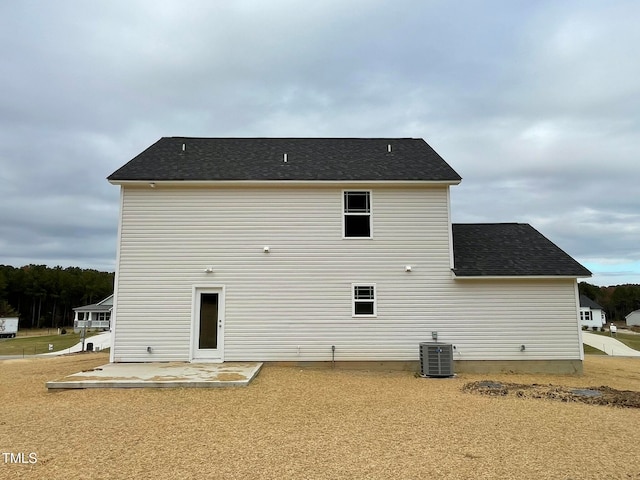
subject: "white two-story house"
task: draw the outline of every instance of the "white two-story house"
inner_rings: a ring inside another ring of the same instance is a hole
[[[420,342],[434,340],[453,344],[457,370],[581,371],[583,359],[576,278],[590,276],[590,272],[528,224],[451,224],[449,189],[462,179],[422,138],[195,138],[174,137],[161,139],[107,178],[122,189],[111,354],[112,362],[187,361],[372,362],[417,362]]]
[[[84,329],[103,330],[110,330],[110,321],[113,304],[113,295],[111,295],[95,304],[91,304],[79,307],[73,308],[74,314],[74,332],[78,333]]]
[[[596,302],[592,300],[585,295],[580,295],[579,299],[580,307],[580,316],[581,324],[584,328],[596,330],[599,330],[606,325],[606,315],[603,307]]]

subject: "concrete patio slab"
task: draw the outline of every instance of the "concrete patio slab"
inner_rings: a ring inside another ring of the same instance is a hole
[[[178,387],[199,388],[247,386],[258,373],[263,363],[255,362],[197,363],[173,362],[165,363],[110,363],[94,369],[73,374],[58,380],[46,382],[47,389],[127,388],[174,388]]]

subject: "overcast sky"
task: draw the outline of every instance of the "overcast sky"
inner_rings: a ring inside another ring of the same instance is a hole
[[[640,60],[640,2],[631,1],[368,1],[328,0],[315,2],[268,0],[204,1],[18,1],[0,2],[0,264],[19,266],[30,263],[115,270],[119,191],[104,178],[162,136],[300,136],[423,137],[464,179],[451,190],[453,222],[528,222],[594,272],[593,284],[640,283]]]

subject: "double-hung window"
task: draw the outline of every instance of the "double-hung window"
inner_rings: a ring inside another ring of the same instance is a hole
[[[353,316],[377,316],[376,293],[376,288],[375,284],[370,284],[366,285],[362,284],[352,284],[353,304]]]
[[[343,200],[344,232],[344,238],[372,238],[371,217],[371,191],[345,191]]]

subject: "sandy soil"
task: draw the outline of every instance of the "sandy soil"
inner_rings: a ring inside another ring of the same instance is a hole
[[[159,389],[46,391],[45,381],[106,363],[106,354],[82,354],[69,357],[0,361],[0,453],[25,453],[25,463],[32,452],[37,463],[11,464],[0,454],[0,478],[5,479],[290,479],[485,479],[640,479],[640,409],[598,405],[512,395],[479,395],[461,391],[466,383],[483,380],[521,384],[549,384],[580,388],[605,385],[620,390],[640,391],[640,360],[593,356],[586,358],[584,376],[502,375],[461,375],[453,379],[422,379],[405,372],[379,372],[307,369],[266,366],[249,387],[230,389]]]

